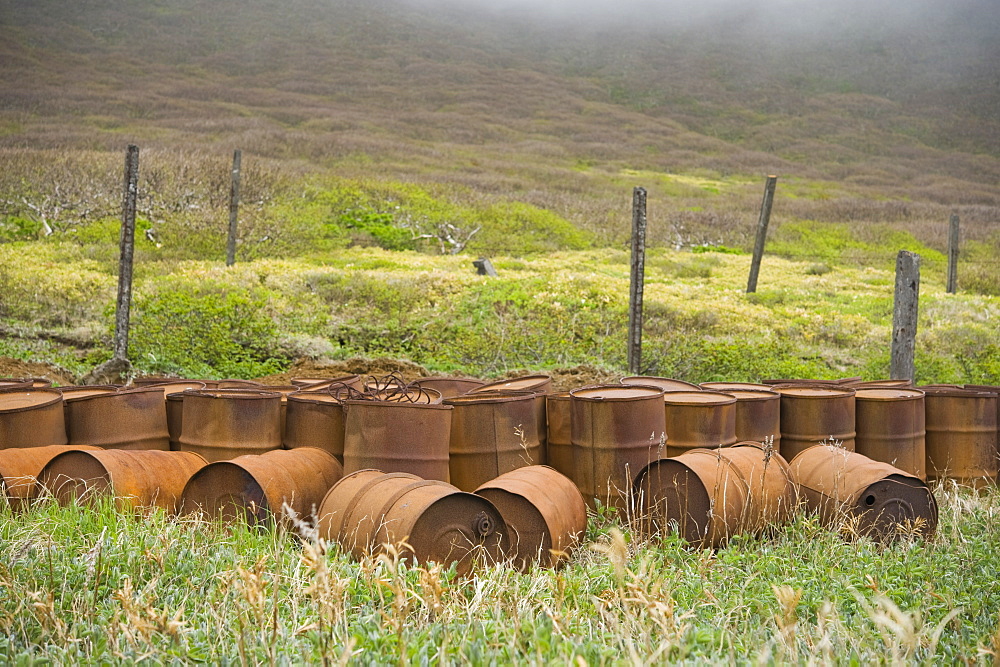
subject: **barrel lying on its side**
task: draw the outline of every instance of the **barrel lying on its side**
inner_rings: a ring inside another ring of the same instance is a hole
[[[810,510],[817,512],[824,524],[834,526],[843,525],[847,519],[854,533],[882,540],[892,540],[904,530],[930,535],[937,529],[938,510],[935,498],[925,483],[917,477],[893,466],[832,445],[816,445],[799,453],[790,463],[790,471],[800,495]]]
[[[441,480],[424,480],[409,473],[385,473],[375,470],[361,470],[347,475],[329,490],[320,507],[318,525],[320,537],[339,543],[342,548],[357,558],[375,554],[389,547],[398,548],[403,556],[421,563],[434,562],[446,564],[457,562],[458,573],[467,573],[477,558],[491,564],[503,559],[509,547],[503,520],[496,508],[485,498],[464,492]]]
[[[244,520],[251,524],[262,524],[284,516],[285,505],[299,518],[308,521],[317,514],[319,505],[328,491],[342,476],[342,467],[332,454],[317,448],[302,447],[291,450],[273,450],[260,455],[244,455],[231,460],[211,463],[197,472],[184,487],[181,504],[181,513],[188,513],[200,510],[213,517],[219,517],[226,521]]]

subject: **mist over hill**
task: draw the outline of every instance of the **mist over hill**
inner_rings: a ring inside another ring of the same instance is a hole
[[[0,150],[41,149],[119,151],[128,141],[159,148],[225,152],[239,146],[248,154],[308,170],[454,184],[488,195],[502,194],[553,209],[575,221],[587,214],[571,197],[616,198],[631,182],[621,174],[689,173],[756,179],[768,172],[835,183],[837,190],[823,198],[899,199],[948,207],[988,207],[972,216],[992,220],[1000,195],[1000,14],[989,0],[800,3],[789,0],[709,0],[698,4],[641,0],[565,2],[422,0],[220,0],[207,3],[196,0],[0,0]],[[802,209],[798,217],[839,216]]]

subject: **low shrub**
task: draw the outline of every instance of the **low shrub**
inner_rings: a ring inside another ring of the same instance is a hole
[[[266,311],[269,295],[262,289],[240,290],[218,282],[174,280],[159,286],[150,293],[137,295],[133,302],[132,323],[129,345],[129,355],[137,369],[150,373],[181,373],[189,376],[210,378],[231,377],[257,377],[277,373],[288,360],[274,357],[280,346],[278,326]]]

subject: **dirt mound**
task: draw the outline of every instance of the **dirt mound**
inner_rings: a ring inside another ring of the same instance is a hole
[[[331,363],[318,363],[312,360],[304,359],[299,360],[286,372],[257,379],[265,384],[288,385],[292,377],[332,377],[351,374],[379,377],[394,373],[408,381],[432,374],[425,368],[412,362],[404,360],[384,358],[368,359],[355,358]]]
[[[0,377],[7,378],[44,378],[50,380],[57,385],[65,386],[75,384],[75,377],[67,371],[56,366],[44,363],[28,362],[6,357],[0,357]]]
[[[526,375],[533,375],[538,374],[551,376],[552,380],[552,387],[554,392],[561,392],[592,385],[612,383],[617,384],[622,374],[588,365],[580,365],[573,367],[536,371],[521,369],[505,373],[502,379],[509,379]]]

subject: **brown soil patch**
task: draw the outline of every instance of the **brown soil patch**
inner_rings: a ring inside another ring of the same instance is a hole
[[[408,382],[417,378],[432,375],[427,369],[415,363],[404,360],[384,358],[368,359],[354,358],[346,360],[327,363],[318,363],[312,360],[304,359],[298,360],[288,371],[257,379],[265,384],[286,385],[290,383],[291,378],[327,378],[352,374],[357,374],[364,377],[371,376],[378,378],[395,373]]]
[[[557,392],[563,392],[582,387],[595,385],[612,383],[617,384],[623,373],[598,368],[590,365],[580,365],[574,367],[534,371],[522,369],[509,372],[503,375],[503,379],[510,379],[527,375],[549,375],[552,379],[552,391]]]
[[[56,366],[44,363],[28,362],[6,357],[0,357],[0,377],[7,378],[44,378],[50,380],[56,385],[66,386],[75,384],[75,377],[70,373]]]

